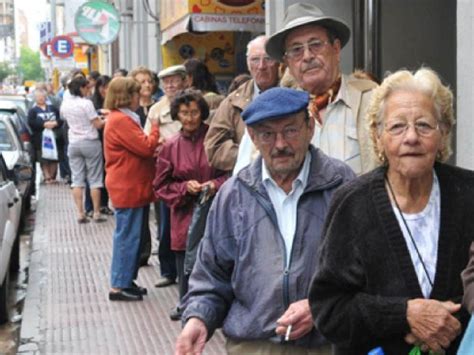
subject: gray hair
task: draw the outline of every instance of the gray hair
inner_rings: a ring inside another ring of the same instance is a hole
[[[246,55],[248,58],[251,49],[254,45],[259,44],[262,42],[266,43],[268,39],[268,36],[264,35],[260,35],[248,42],[247,47]]]
[[[442,161],[446,161],[452,153],[451,144],[451,130],[455,123],[453,104],[453,94],[448,86],[444,86],[436,72],[428,68],[422,68],[413,73],[407,70],[400,70],[388,76],[379,87],[374,90],[368,110],[367,115],[372,141],[374,145],[375,152],[381,162],[383,162],[383,156],[377,146],[377,139],[380,135],[380,130],[383,124],[386,102],[390,95],[397,91],[413,91],[422,93],[432,100],[435,111],[436,118],[440,124],[440,128],[444,134],[442,136],[442,147],[438,153],[437,160]]]

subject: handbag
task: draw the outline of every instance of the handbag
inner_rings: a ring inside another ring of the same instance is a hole
[[[58,153],[56,144],[55,135],[52,129],[45,128],[42,133],[42,142],[41,146],[42,152],[42,157],[43,159],[52,160],[58,160]]]
[[[190,275],[192,271],[196,259],[198,248],[203,237],[208,213],[214,197],[210,197],[208,193],[208,187],[201,191],[197,201],[194,204],[193,213],[187,236],[185,257],[184,262],[184,271],[185,275]]]

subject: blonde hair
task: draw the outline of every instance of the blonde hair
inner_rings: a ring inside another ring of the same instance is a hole
[[[141,74],[148,75],[153,84],[154,84],[154,76],[152,71],[146,67],[144,66],[139,66],[130,71],[128,75],[128,76],[134,79],[135,79],[138,74]]]
[[[137,81],[132,78],[128,77],[116,77],[109,83],[107,94],[105,98],[104,104],[104,108],[111,110],[116,109],[129,107],[132,101],[132,97],[134,93],[139,93],[141,86]]]
[[[442,134],[442,147],[439,152],[436,159],[443,162],[447,160],[452,153],[451,144],[451,130],[455,123],[453,104],[453,95],[448,86],[444,86],[436,72],[428,68],[421,68],[415,72],[411,72],[407,70],[401,70],[394,73],[385,78],[381,85],[374,90],[368,110],[367,117],[370,129],[371,137],[376,154],[381,162],[384,162],[383,152],[380,152],[377,146],[377,139],[380,135],[383,124],[386,102],[390,95],[398,91],[413,91],[422,93],[432,100],[435,111],[436,118],[439,123]]]

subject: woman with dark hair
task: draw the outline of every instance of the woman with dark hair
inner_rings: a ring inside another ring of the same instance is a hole
[[[144,132],[140,124],[139,116],[135,113],[139,105],[139,92],[141,87],[139,83],[131,78],[118,77],[113,79],[110,84],[105,103],[105,107],[111,111],[104,133],[104,148],[107,174],[106,183],[109,194],[115,209],[116,225],[113,238],[113,250],[111,270],[111,288],[109,294],[109,301],[141,301],[147,293],[146,288],[140,287],[133,281],[137,276],[138,272],[139,252],[144,209],[154,200],[152,185],[154,174],[154,153],[158,144],[159,130],[156,120],[151,121],[151,130],[149,136]]]
[[[156,174],[154,182],[155,196],[161,199],[170,207],[171,237],[171,249],[175,252],[177,272],[179,283],[179,293],[180,299],[186,294],[188,277],[184,275],[184,264],[187,235],[193,213],[193,206],[202,190],[208,189],[208,196],[213,196],[228,176],[224,172],[216,170],[209,165],[204,149],[203,141],[209,126],[203,122],[209,115],[208,105],[199,91],[187,89],[175,97],[171,104],[170,111],[173,120],[179,120],[182,125],[181,131],[165,142],[158,156],[156,166]],[[170,315],[171,319],[178,320],[181,314],[179,309],[174,309]]]
[[[105,97],[107,92],[108,86],[111,80],[110,76],[106,75],[101,75],[96,80],[94,92],[91,98],[91,100],[96,110],[102,110],[104,105]]]
[[[91,98],[91,100],[98,114],[101,118],[105,120],[107,115],[110,111],[103,108],[104,103],[109,83],[110,83],[111,79],[108,75],[102,75],[97,78],[94,89],[94,92]],[[113,211],[108,207],[108,203],[109,199],[107,190],[105,186],[101,188],[100,209],[100,213],[107,215],[113,215]],[[87,183],[86,185],[84,206],[87,216],[92,216],[93,212],[93,206],[90,191],[89,185]],[[103,147],[103,130],[101,129],[97,132],[99,132],[99,138]],[[104,172],[104,180],[105,178],[105,170]]]
[[[72,174],[72,191],[78,214],[78,223],[86,223],[89,221],[85,214],[83,206],[83,191],[87,181],[91,189],[91,194],[93,205],[93,222],[103,222],[107,220],[100,216],[100,190],[103,186],[103,160],[101,143],[99,139],[98,130],[104,126],[105,122],[97,113],[91,101],[85,98],[88,90],[88,81],[82,76],[78,76],[72,80],[68,86],[71,96],[61,107],[60,111],[69,126],[68,137],[69,146],[68,151],[69,162]]]
[[[208,122],[212,119],[213,112],[224,98],[224,96],[219,94],[214,75],[209,70],[206,64],[200,60],[195,58],[192,58],[185,61],[184,65],[188,76],[188,85],[192,88],[201,91],[205,100],[208,104],[210,110],[210,114]]]

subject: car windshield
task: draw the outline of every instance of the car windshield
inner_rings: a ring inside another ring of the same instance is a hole
[[[13,140],[9,131],[5,123],[0,121],[0,151],[13,151],[14,149]]]

